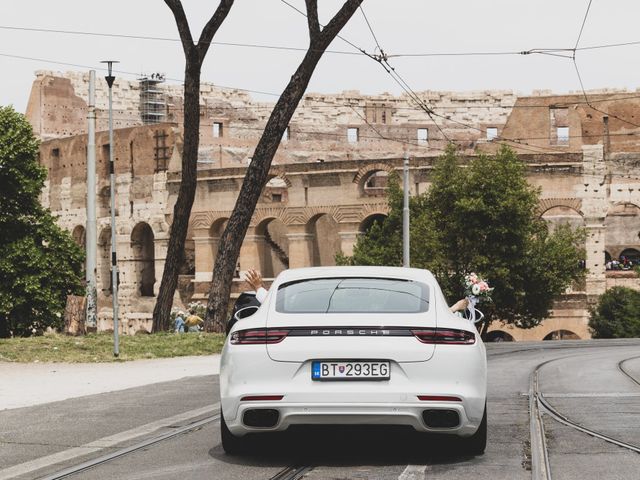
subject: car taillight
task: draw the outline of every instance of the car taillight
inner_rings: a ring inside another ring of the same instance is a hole
[[[474,344],[476,340],[474,333],[465,330],[432,328],[433,329],[419,329],[411,330],[412,333],[420,342],[428,344],[446,344],[467,345]]]
[[[452,396],[429,395],[428,395],[419,395],[417,396],[420,401],[440,401],[451,402],[453,401],[460,402],[463,400],[458,397]]]
[[[273,344],[281,342],[286,337],[289,332],[288,330],[276,329],[254,329],[252,330],[241,330],[233,333],[230,338],[230,343],[234,345],[263,344]]]
[[[284,395],[252,395],[250,396],[245,396],[241,398],[241,401],[278,401],[283,399]]]

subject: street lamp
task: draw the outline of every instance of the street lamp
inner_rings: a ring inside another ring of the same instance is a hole
[[[409,197],[409,158],[407,153],[405,151],[403,163],[403,218],[403,243],[402,241],[403,249],[403,267],[410,267],[410,220]]]
[[[113,320],[114,322],[114,356],[119,357],[119,337],[118,314],[118,275],[116,251],[116,233],[115,210],[115,178],[114,155],[113,122],[112,95],[112,87],[116,77],[112,75],[112,65],[119,62],[111,60],[107,60],[100,63],[107,63],[108,75],[104,77],[108,85],[108,94],[109,116],[108,126],[109,128],[109,161],[110,183],[110,200],[111,222],[111,267],[112,289]]]

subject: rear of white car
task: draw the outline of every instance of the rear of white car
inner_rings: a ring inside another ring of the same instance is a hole
[[[409,425],[419,431],[455,434],[461,436],[471,453],[482,453],[486,442],[486,358],[484,348],[473,324],[450,313],[440,289],[432,275],[425,270],[384,267],[325,267],[284,271],[275,281],[264,304],[253,316],[239,321],[232,330],[223,350],[220,380],[222,411],[223,447],[230,453],[240,452],[246,433],[280,431],[292,425],[333,424]]]

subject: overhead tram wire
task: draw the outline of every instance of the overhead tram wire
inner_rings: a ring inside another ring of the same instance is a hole
[[[600,109],[592,105],[587,94],[576,58],[576,53],[589,13],[592,2],[592,0],[589,0],[582,24],[572,53],[571,59],[575,69],[583,95],[588,106],[592,109],[606,116],[611,117],[628,124],[640,128],[640,124],[635,123]]]
[[[387,58],[451,57],[492,56],[518,56],[536,54],[548,54],[554,52],[571,52],[575,49],[567,48],[536,48],[528,50],[486,51],[452,52],[433,52],[411,53],[387,54]],[[85,31],[12,26],[8,25],[0,25],[0,30],[19,31],[73,35],[79,35],[110,38],[117,38],[139,40],[175,42],[180,42],[178,38],[144,35],[120,34]],[[281,45],[274,45],[233,42],[211,41],[211,45],[265,49],[299,52],[305,52],[306,48]],[[581,51],[632,46],[640,46],[640,41],[631,41],[607,44],[593,45],[575,48],[576,51]],[[360,53],[342,50],[325,50],[325,53],[344,55],[357,55],[362,52],[358,49]]]
[[[451,140],[435,120],[432,115],[433,111],[425,103],[409,86],[400,76],[395,73],[395,68],[388,63],[388,58],[378,41],[377,37],[361,5],[360,6],[360,10],[370,31],[380,53],[376,55],[367,55],[380,64],[383,68],[423,111],[426,113],[445,139],[449,142],[451,142]],[[348,42],[353,46],[364,52],[364,50]],[[397,75],[398,79],[394,76]]]
[[[126,34],[119,34],[83,31],[52,29],[8,26],[6,25],[0,25],[0,30],[26,31],[31,32],[89,36],[128,39],[171,42],[178,43],[182,42],[179,38],[150,36]],[[257,44],[233,42],[211,41],[210,45],[239,47],[301,52],[305,52],[308,50],[301,47],[295,47],[275,45]],[[325,53],[345,55],[359,55],[355,52],[332,50],[326,50]]]

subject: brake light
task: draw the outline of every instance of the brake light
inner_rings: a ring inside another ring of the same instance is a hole
[[[255,395],[251,396],[247,396],[241,397],[241,401],[277,401],[281,400],[285,396],[283,395]]]
[[[432,329],[411,330],[412,333],[420,342],[428,344],[446,344],[467,345],[474,344],[476,340],[474,333],[465,330],[432,328]]]
[[[458,397],[452,396],[448,396],[426,395],[418,395],[418,399],[422,401],[455,401],[459,402],[463,401]]]
[[[234,345],[265,344],[275,344],[281,342],[288,334],[290,330],[274,329],[255,329],[251,330],[241,330],[233,333],[230,338],[230,343]]]

